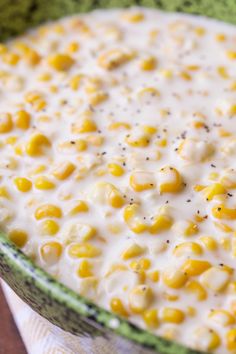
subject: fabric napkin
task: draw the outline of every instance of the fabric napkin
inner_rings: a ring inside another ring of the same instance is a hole
[[[106,348],[103,338],[97,338],[96,340],[92,340],[89,338],[81,338],[64,331],[53,325],[45,319],[40,316],[36,313],[26,304],[2,281],[2,288],[9,306],[26,348],[28,354],[111,354],[110,348]],[[114,351],[112,354],[116,354]]]

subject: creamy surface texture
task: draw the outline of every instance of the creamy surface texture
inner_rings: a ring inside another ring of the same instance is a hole
[[[132,322],[157,334],[196,349],[218,353],[236,353],[236,278],[235,274],[236,246],[236,50],[236,28],[213,20],[178,14],[168,14],[142,8],[134,8],[127,10],[97,11],[87,15],[70,17],[40,27],[0,47],[0,226],[18,246],[37,263],[62,282],[107,309],[127,318]]]

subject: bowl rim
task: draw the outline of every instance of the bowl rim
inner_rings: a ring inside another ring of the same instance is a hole
[[[203,352],[192,349],[173,341],[165,339],[146,330],[140,328],[129,321],[97,305],[90,300],[63,284],[37,265],[8,239],[7,235],[0,231],[0,264],[3,255],[10,269],[16,269],[22,276],[32,282],[35,287],[46,296],[50,296],[51,300],[55,301],[71,310],[83,320],[98,328],[103,332],[108,331],[113,333],[137,344],[146,349],[153,350],[160,354],[164,353],[187,354],[203,354]],[[169,351],[162,352],[160,347],[169,347]],[[8,283],[4,276],[4,270],[1,275],[3,279]],[[17,293],[17,289],[14,289],[17,295],[21,297],[21,294]]]

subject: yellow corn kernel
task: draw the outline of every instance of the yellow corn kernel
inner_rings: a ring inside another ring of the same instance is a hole
[[[18,229],[14,229],[10,231],[8,235],[10,240],[18,247],[20,248],[24,247],[28,240],[28,235],[24,230]]]
[[[207,351],[212,351],[220,346],[221,343],[220,338],[216,332],[212,329],[202,326],[203,327],[199,327],[195,332],[196,341],[196,345],[200,346],[199,350],[200,349],[209,352]]]
[[[230,275],[228,271],[220,268],[221,267],[212,267],[208,269],[202,274],[201,279],[202,284],[213,291],[218,292],[222,291],[226,286],[229,282]]]
[[[194,187],[194,191],[199,192],[205,189],[207,187],[203,185],[195,185]]]
[[[199,36],[201,36],[205,35],[206,31],[206,29],[202,27],[196,27],[194,30],[195,34]]]
[[[5,45],[2,43],[0,43],[0,55],[1,55],[7,52],[8,49],[7,49],[6,45]]]
[[[175,168],[168,166],[166,166],[159,171],[159,189],[160,193],[176,193],[180,192],[183,188],[184,186],[182,178],[180,174]]]
[[[157,310],[155,309],[152,309],[144,311],[143,316],[142,314],[143,320],[148,328],[153,329],[157,328],[159,324]]]
[[[227,79],[229,78],[229,75],[227,71],[226,67],[222,66],[219,66],[217,69],[218,73],[222,78]]]
[[[29,103],[36,112],[38,112],[42,110],[46,107],[46,102],[43,97],[41,93],[32,91],[34,92],[28,92],[25,96],[25,102]]]
[[[75,91],[79,89],[83,76],[82,74],[78,74],[78,75],[73,76],[70,80],[69,84],[71,89]]]
[[[220,42],[222,42],[226,40],[226,35],[222,33],[218,33],[217,35],[216,33],[215,39]]]
[[[114,185],[107,183],[106,186],[106,197],[109,204],[111,206],[114,208],[120,208],[123,206],[124,202],[124,200],[122,195],[120,192]]]
[[[141,255],[145,252],[145,248],[138,245],[139,244],[134,243],[123,252],[121,256],[123,260],[129,260],[129,259],[137,257]]]
[[[96,124],[92,119],[88,118],[84,118],[82,122],[78,125],[77,124],[72,127],[72,132],[75,133],[88,133],[97,131],[97,126]]]
[[[235,220],[236,218],[236,209],[232,208],[228,208],[224,205],[222,204],[221,204],[214,206],[212,209],[212,213],[214,217],[218,219]]]
[[[185,318],[184,312],[181,310],[176,308],[166,307],[162,310],[161,316],[161,320],[165,322],[178,324],[183,322]]]
[[[220,180],[220,181],[225,188],[234,189],[236,188],[236,171],[232,169],[226,171]]]
[[[192,236],[198,233],[199,229],[197,224],[191,221],[188,221],[188,225],[184,231],[184,236]]]
[[[10,136],[6,138],[6,144],[14,146],[12,145],[15,145],[18,139],[18,137],[16,136]]]
[[[218,180],[219,176],[219,173],[215,172],[211,172],[208,177],[209,180],[214,181]],[[204,188],[206,187],[205,185]]]
[[[143,97],[159,97],[160,95],[160,93],[156,88],[152,87],[145,87],[138,91],[138,94],[137,94],[140,99]]]
[[[219,183],[215,183],[207,187],[203,190],[203,193],[207,201],[211,201],[215,196],[226,194],[227,192],[223,185]]]
[[[26,145],[26,152],[29,156],[34,157],[40,156],[43,155],[45,148],[49,148],[51,145],[51,144],[48,138],[44,135],[40,133],[37,133],[32,136],[31,137]]]
[[[226,53],[227,57],[232,60],[235,60],[236,58],[236,52],[232,50],[228,50]]]
[[[138,260],[135,260],[131,261],[130,266],[131,269],[137,272],[140,270],[148,270],[150,268],[151,264],[150,260],[146,258],[141,258],[141,259],[137,261]]]
[[[134,137],[130,135],[128,135],[127,137],[126,135],[125,142],[130,146],[136,148],[143,148],[148,146],[150,142],[150,140],[148,136],[146,135],[141,135],[137,137]]]
[[[139,207],[137,204],[133,204],[125,207],[123,215],[124,217],[124,219],[128,226],[134,233],[139,233],[137,234],[144,232],[147,228],[147,227],[137,216],[138,211]]]
[[[72,57],[66,54],[55,54],[50,56],[49,55],[48,62],[49,66],[58,71],[66,71],[70,69],[74,63],[74,61]]]
[[[16,127],[23,130],[27,130],[30,126],[31,117],[29,113],[24,110],[19,110],[15,115],[15,123]]]
[[[189,293],[195,295],[195,296],[198,301],[204,301],[207,297],[207,293],[206,291],[201,284],[197,281],[193,280],[189,280],[186,284],[185,286],[185,290]]]
[[[52,77],[50,73],[45,73],[47,72],[43,73],[38,76],[38,80],[41,81],[45,82],[50,81]]]
[[[70,162],[66,162],[66,161],[57,166],[57,167],[53,172],[54,177],[60,180],[64,180],[68,178],[74,172],[75,168],[76,168],[74,164]]]
[[[70,215],[75,215],[79,213],[84,213],[89,211],[89,208],[86,202],[82,200],[78,200],[76,203],[76,204],[70,211]]]
[[[172,218],[170,216],[166,215],[163,213],[164,214],[160,214],[154,217],[153,218],[152,223],[149,228],[149,232],[152,234],[158,234],[167,230],[172,226],[173,222]]]
[[[183,80],[188,81],[192,80],[192,79],[191,75],[187,72],[186,71],[182,71],[181,73],[180,71],[180,76]]]
[[[73,53],[77,52],[80,48],[80,46],[78,42],[71,42],[67,47],[67,52],[69,53]]]
[[[22,58],[28,65],[33,66],[37,65],[41,61],[41,57],[37,51],[33,49],[29,48],[27,48],[24,53],[22,57]]]
[[[124,129],[128,130],[132,128],[131,127],[129,123],[123,122],[113,122],[115,123],[111,123],[108,127],[109,130],[113,130]]]
[[[211,251],[215,251],[218,247],[217,243],[213,237],[209,236],[201,236],[199,239],[204,245],[205,246],[207,250]]]
[[[20,59],[20,56],[18,54],[14,53],[6,52],[2,57],[3,62],[9,65],[13,66],[17,65]]]
[[[211,264],[207,261],[201,260],[187,259],[183,264],[181,268],[186,274],[188,276],[197,276],[201,274],[211,267]]]
[[[227,332],[226,337],[227,349],[230,351],[235,351],[236,349],[236,328],[233,328],[231,329]]]
[[[187,274],[180,269],[176,269],[168,268],[167,269],[163,271],[162,276],[163,283],[167,286],[174,289],[178,289],[183,287],[188,279]]]
[[[62,212],[61,210],[58,206],[51,204],[44,204],[37,208],[35,212],[35,216],[36,220],[39,220],[50,217],[59,218],[63,217],[62,216]]]
[[[110,307],[113,312],[122,317],[127,317],[128,315],[128,313],[124,306],[122,302],[119,298],[112,298],[110,302]]]
[[[18,177],[14,179],[14,182],[18,190],[24,193],[30,191],[32,187],[32,182],[29,180],[25,178],[21,177]]]
[[[97,90],[96,92],[89,94],[88,100],[90,105],[95,106],[107,100],[109,96],[108,95],[106,92]]]
[[[144,17],[144,14],[140,12],[127,12],[123,14],[122,17],[124,20],[130,23],[136,23],[142,21],[143,21]]]
[[[183,242],[175,247],[173,251],[173,255],[177,257],[179,257],[189,255],[201,255],[202,253],[202,248],[198,243],[194,242]]]
[[[12,117],[10,113],[1,113],[0,116],[0,134],[9,133],[13,128],[13,126]]]
[[[47,190],[55,188],[55,185],[51,180],[44,176],[39,176],[41,177],[37,177],[34,183],[35,188],[41,190]]]
[[[142,60],[140,63],[140,68],[145,71],[151,71],[155,69],[157,64],[157,61],[155,57],[154,57],[151,56],[147,58]]]
[[[105,69],[109,70],[113,70],[117,68],[126,63],[134,57],[134,54],[132,53],[128,53],[119,49],[111,49],[99,55],[98,60],[98,65]]]
[[[134,172],[130,177],[130,185],[133,190],[137,192],[141,192],[147,190],[152,189],[155,187],[155,183],[154,176],[150,173],[143,171],[137,171],[139,172]]]
[[[68,232],[68,237],[67,235],[68,242],[72,240],[88,241],[89,240],[95,236],[97,232],[96,228],[91,226],[92,225],[81,223],[75,223],[70,226]]]
[[[41,225],[41,231],[42,235],[46,235],[53,236],[57,234],[59,230],[59,226],[57,222],[53,220],[49,219],[48,219],[44,221],[43,221]]]
[[[153,299],[153,292],[151,288],[149,286],[145,285],[138,285],[130,291],[129,296],[129,305],[132,312],[137,313],[143,313],[143,311],[147,309],[151,304]]]
[[[92,268],[92,264],[86,260],[82,260],[79,266],[77,274],[82,278],[86,278],[92,276],[93,276]]]
[[[108,166],[109,173],[116,177],[119,177],[123,175],[124,174],[124,170],[123,167],[118,164],[114,163],[109,163]]]
[[[61,256],[62,252],[63,249],[61,244],[59,242],[51,241],[46,243],[41,247],[40,252],[42,258],[45,263],[50,266],[53,265],[58,262]]]
[[[157,128],[153,126],[148,125],[144,125],[142,128],[144,133],[148,135],[152,135],[156,133],[157,133]]]
[[[10,199],[10,195],[8,191],[7,187],[3,186],[0,186],[0,198],[3,198]]]
[[[68,252],[71,257],[78,258],[93,258],[98,256],[101,254],[101,250],[95,246],[92,245],[92,244],[84,242],[85,243],[76,243],[70,246]]]
[[[36,175],[38,174],[46,171],[46,166],[44,165],[38,165],[37,167],[30,171],[30,175]]]
[[[216,227],[223,232],[228,233],[234,232],[233,231],[233,229],[229,226],[227,224],[223,223],[214,222],[215,227]]]
[[[221,310],[211,310],[210,314],[209,314],[208,318],[212,320],[220,325],[225,327],[226,326],[231,325],[235,323],[235,320],[233,316],[227,311],[223,309],[219,309]]]
[[[156,270],[148,273],[148,277],[151,281],[156,282],[158,282],[160,277],[159,271]]]

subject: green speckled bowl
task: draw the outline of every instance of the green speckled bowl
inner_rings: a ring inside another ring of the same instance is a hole
[[[21,298],[37,312],[54,324],[67,331],[89,340],[96,337],[102,337],[106,342],[106,353],[121,354],[125,353],[134,354],[200,354],[200,352],[192,350],[170,341],[158,337],[131,324],[127,321],[95,305],[61,284],[35,265],[19,250],[10,242],[4,234],[0,233],[0,275]],[[169,11],[179,11],[205,15],[236,24],[236,0],[127,0],[25,0],[0,0],[0,39],[4,40],[21,32],[45,20],[58,18],[64,15],[88,11],[95,8],[110,7],[126,7],[132,5],[138,5],[162,8]]]

